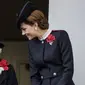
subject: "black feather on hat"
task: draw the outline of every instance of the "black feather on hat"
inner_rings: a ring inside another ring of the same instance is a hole
[[[35,6],[32,2],[28,1],[22,8],[19,14],[17,14],[17,26],[20,30],[20,24],[26,20],[29,15],[30,17],[30,15],[33,11],[39,9],[36,7]]]
[[[0,48],[3,48],[4,46],[4,44],[2,43],[0,43]]]

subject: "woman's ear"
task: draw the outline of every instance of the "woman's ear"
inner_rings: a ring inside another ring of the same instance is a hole
[[[36,26],[38,26],[38,23],[36,22],[33,24]]]
[[[35,28],[33,29],[38,30],[38,23],[34,22],[36,23],[34,23],[35,27]]]

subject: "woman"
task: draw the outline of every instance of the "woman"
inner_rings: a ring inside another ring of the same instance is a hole
[[[32,82],[32,85],[74,85],[72,78],[73,74],[73,60],[72,47],[70,42],[69,37],[66,31],[62,30],[54,30],[48,29],[49,27],[47,19],[42,11],[41,11],[37,8],[30,2],[28,1],[24,6],[21,11],[17,19],[17,27],[22,31],[22,35],[24,35],[28,38],[29,54],[30,73],[30,77]]]
[[[3,56],[0,56],[0,81],[0,85],[18,85],[17,79],[16,76],[15,71],[12,65],[10,64],[8,64],[7,60],[1,58]],[[0,55],[2,52],[2,48],[3,50],[4,44],[3,43],[0,43]]]

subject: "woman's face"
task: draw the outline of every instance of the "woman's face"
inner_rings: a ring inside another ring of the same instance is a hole
[[[30,40],[31,40],[37,36],[37,34],[35,33],[37,33],[35,29],[35,27],[37,26],[33,25],[32,26],[28,24],[22,23],[21,26],[22,35],[24,35]]]

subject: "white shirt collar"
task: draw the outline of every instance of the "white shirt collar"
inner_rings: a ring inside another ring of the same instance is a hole
[[[52,31],[52,29],[48,29],[42,37],[42,38],[39,39],[40,41],[45,40]]]

